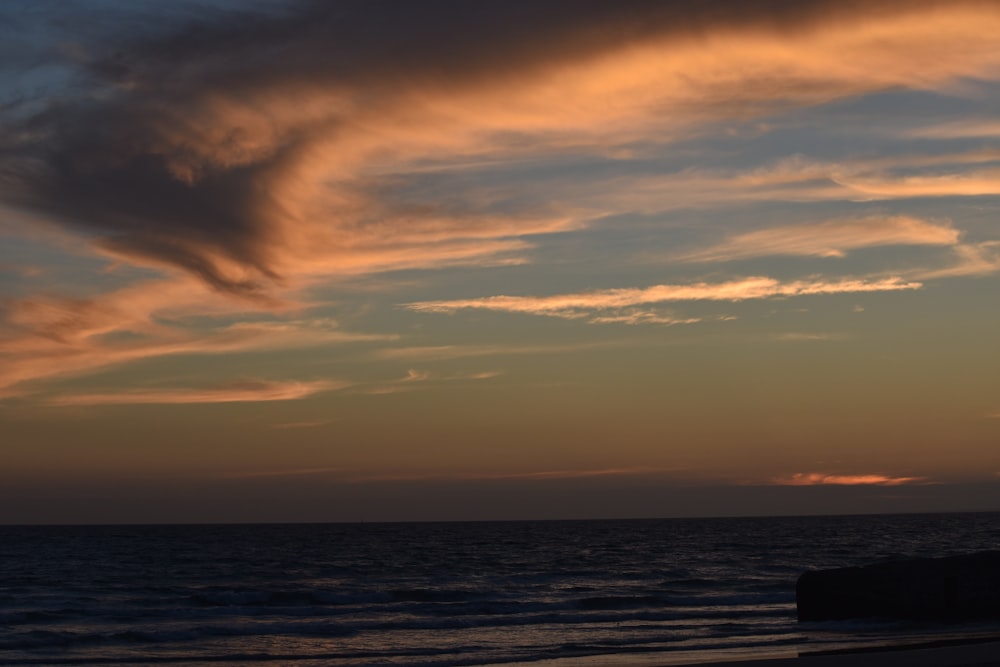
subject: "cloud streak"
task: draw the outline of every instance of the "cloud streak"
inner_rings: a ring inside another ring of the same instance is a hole
[[[327,380],[305,382],[301,381],[279,381],[245,380],[218,387],[153,390],[131,390],[127,392],[109,393],[67,394],[44,401],[46,405],[55,406],[132,405],[151,404],[203,404],[282,401],[299,400],[321,392],[345,388],[350,383]]]
[[[959,122],[943,123],[911,130],[905,134],[910,137],[936,139],[948,139],[977,137],[1000,137],[1000,122],[992,118],[970,118]]]
[[[376,358],[386,360],[421,361],[421,362],[438,361],[484,356],[572,354],[610,347],[617,344],[613,342],[591,343],[548,345],[521,345],[517,344],[499,345],[451,345],[388,347],[373,352]]]
[[[362,393],[377,395],[400,393],[419,389],[424,385],[460,381],[475,381],[492,379],[502,375],[502,371],[485,371],[470,373],[458,373],[446,374],[434,373],[424,370],[411,369],[407,370],[406,375],[392,382],[362,389]]]
[[[358,333],[343,330],[331,319],[264,319],[265,312],[256,314],[187,278],[139,283],[95,298],[33,297],[8,301],[0,339],[0,397],[29,393],[39,381],[90,374],[138,360],[180,355],[231,354],[262,350],[395,340],[396,336]],[[195,327],[190,323],[194,320],[203,320]]]
[[[610,468],[578,469],[557,469],[519,472],[501,472],[497,473],[460,471],[436,473],[384,474],[360,475],[353,480],[358,482],[387,481],[525,481],[568,480],[574,479],[636,477],[673,474],[683,469],[681,468],[635,467],[612,467]]]
[[[837,182],[862,195],[875,199],[926,197],[977,196],[1000,194],[1000,169],[983,169],[974,171],[940,174],[905,176],[857,175],[846,175],[838,178]]]
[[[731,236],[721,243],[698,251],[678,256],[679,260],[697,262],[716,262],[772,255],[786,255],[832,257],[844,257],[849,250],[890,245],[932,245],[949,246],[957,244],[961,234],[949,225],[906,216],[871,216],[866,218],[836,219],[810,224],[776,226]]]
[[[879,474],[865,474],[849,475],[818,473],[795,473],[789,476],[772,479],[772,484],[786,486],[813,486],[822,485],[845,486],[895,486],[919,484],[927,484],[931,482],[925,477],[896,477]]]
[[[816,295],[910,290],[922,288],[921,283],[893,277],[875,280],[851,279],[827,281],[819,280],[804,280],[783,282],[769,277],[750,277],[719,283],[695,283],[687,285],[657,285],[645,288],[617,289],[546,296],[494,296],[475,299],[414,302],[404,306],[417,312],[448,313],[469,309],[477,309],[568,318],[586,317],[595,311],[621,309],[655,303],[691,301],[735,301]]]

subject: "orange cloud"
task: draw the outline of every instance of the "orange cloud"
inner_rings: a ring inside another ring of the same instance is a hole
[[[876,198],[931,197],[960,196],[976,196],[1000,194],[1000,169],[986,169],[973,171],[931,175],[897,176],[861,175],[844,175],[837,178],[837,182],[861,194]]]
[[[784,201],[793,202],[876,201],[915,197],[976,196],[1000,192],[994,164],[1000,162],[1000,152],[991,148],[960,153],[897,155],[875,158],[851,158],[836,162],[811,159],[796,155],[748,169],[692,168],[665,174],[638,174],[625,178],[553,185],[553,196],[573,200],[582,211],[594,217],[624,211],[656,212],[691,208],[717,208],[746,203]],[[879,215],[852,218],[861,221],[898,218],[920,222],[920,217]],[[924,220],[929,225],[947,227],[947,221]],[[832,220],[829,227],[836,228],[838,220]],[[839,219],[844,225],[853,219]],[[834,228],[818,232],[834,233]]]
[[[809,295],[909,290],[922,288],[920,282],[908,282],[898,278],[888,278],[868,281],[857,279],[822,281],[797,281],[783,282],[767,277],[750,277],[721,283],[696,283],[688,285],[656,285],[648,288],[618,289],[541,297],[527,296],[496,296],[473,299],[417,302],[404,305],[408,308],[420,312],[449,313],[465,309],[479,309],[570,318],[585,317],[593,311],[626,308],[644,304],[679,301],[735,301]]]
[[[871,216],[863,218],[838,219],[809,224],[778,226],[731,236],[719,244],[677,257],[685,261],[722,261],[770,255],[794,255],[832,257],[843,257],[848,250],[888,245],[956,245],[961,235],[947,224],[937,223],[907,216]]]
[[[225,354],[258,350],[357,342],[394,340],[395,336],[357,333],[341,330],[333,320],[245,320],[231,324],[226,321],[237,315],[247,318],[254,311],[243,302],[235,302],[191,279],[183,277],[171,280],[149,281],[91,298],[39,297],[12,300],[7,307],[7,318],[0,342],[0,397],[28,393],[28,385],[43,380],[83,375],[142,359],[190,354]],[[219,324],[191,326],[188,321],[197,317],[207,321],[222,320]]]
[[[437,361],[482,356],[567,354],[609,347],[617,344],[611,341],[602,343],[591,343],[548,345],[456,345],[389,347],[375,351],[375,356],[381,359],[414,361]]]
[[[977,243],[965,243],[954,246],[951,253],[953,261],[950,265],[938,268],[916,270],[910,273],[914,278],[924,280],[968,276],[982,276],[994,273],[1000,272],[1000,241],[986,241]]]
[[[245,380],[223,386],[203,389],[131,390],[127,392],[112,393],[71,394],[55,397],[44,402],[49,406],[131,405],[142,404],[194,404],[283,401],[302,399],[318,393],[347,387],[350,383],[325,380],[308,382],[294,381],[281,382],[257,380]]]
[[[773,478],[771,484],[790,486],[839,485],[851,486],[858,485],[893,486],[912,484],[925,484],[929,481],[924,477],[894,477],[878,474],[844,475],[820,473],[796,473],[786,477]]]
[[[59,103],[0,117],[5,142],[0,161],[0,200],[19,213],[2,224],[20,229],[54,226],[85,231],[76,241],[117,262],[158,270],[169,278],[87,298],[41,296],[12,300],[6,310],[0,396],[26,391],[32,382],[87,373],[142,358],[374,339],[324,325],[247,323],[197,332],[186,319],[288,312],[303,289],[336,278],[402,269],[510,265],[532,261],[531,251],[545,236],[582,230],[597,216],[750,200],[824,201],[1000,192],[995,151],[950,157],[950,171],[927,159],[816,165],[802,158],[748,173],[694,171],[630,178],[534,183],[513,194],[494,181],[429,194],[417,179],[431,172],[450,178],[558,155],[595,155],[628,162],[639,143],[656,151],[677,138],[717,131],[719,121],[742,121],[875,91],[895,89],[945,90],[961,79],[997,80],[1000,67],[1000,9],[994,2],[955,2],[785,3],[780,11],[767,3],[651,3],[640,17],[629,4],[594,3],[587,12],[563,12],[560,7],[481,3],[456,11],[463,32],[444,27],[431,10],[397,6],[410,20],[389,24],[366,4],[307,3],[278,16],[227,15],[225,22],[162,26],[162,37],[101,46],[91,58],[59,65],[86,68],[79,89],[60,91]],[[682,300],[741,300],[815,294],[917,289],[921,283],[901,279],[779,282],[767,277],[725,282],[541,296],[408,303],[410,310],[441,312],[478,308],[616,323],[684,324],[695,321],[642,306]],[[740,235],[704,252],[730,258],[739,239],[759,253],[830,255],[888,243],[954,245],[958,232],[935,222],[902,217],[819,223],[811,240],[805,229],[783,227]],[[995,265],[991,246],[961,247],[963,276]],[[410,349],[399,354],[468,354],[472,350]],[[909,175],[914,164],[935,171]]]
[[[974,137],[1000,137],[1000,122],[993,118],[970,118],[959,122],[952,122],[934,125],[913,130],[906,133],[907,136],[919,138],[942,139],[948,139]]]
[[[1000,8],[995,3],[953,1],[837,5],[817,1],[784,6],[732,5],[649,5],[641,21],[629,6],[594,7],[572,15],[542,5],[526,21],[521,9],[486,7],[460,12],[467,40],[443,34],[431,11],[414,14],[402,33],[360,7],[346,13],[314,2],[302,14],[246,20],[252,41],[230,23],[185,26],[185,35],[120,48],[113,63],[97,62],[89,74],[97,87],[34,118],[9,158],[3,199],[61,222],[91,230],[104,250],[139,266],[172,267],[230,294],[264,299],[277,285],[315,277],[446,265],[520,261],[531,236],[579,229],[594,212],[620,212],[630,199],[610,194],[585,210],[568,200],[524,204],[495,189],[490,200],[457,192],[447,199],[405,195],[407,180],[431,163],[446,170],[487,158],[500,163],[548,151],[621,154],[620,148],[639,141],[664,142],[718,120],[745,118],[890,88],[945,89],[958,79],[995,79],[1000,67]],[[997,175],[987,170],[977,174],[888,178],[843,176],[833,188],[871,197],[996,193]],[[352,38],[351,21],[382,33],[362,46]],[[243,57],[251,41],[257,57]],[[344,35],[331,43],[324,34]]]
[[[704,318],[684,318],[651,310],[627,308],[615,314],[593,316],[588,321],[594,324],[625,324],[629,325],[650,324],[669,326],[684,324],[692,324],[702,322]]]

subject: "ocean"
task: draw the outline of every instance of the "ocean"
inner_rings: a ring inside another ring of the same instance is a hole
[[[1000,513],[872,516],[467,523],[84,526],[0,526],[0,665],[242,665],[258,663],[279,667],[386,665],[436,667],[530,663],[549,665],[668,665],[696,659],[763,657],[813,651],[995,634],[997,624],[943,624],[878,620],[800,624],[795,617],[795,581],[804,570],[865,564],[899,557],[940,556],[1000,548]]]

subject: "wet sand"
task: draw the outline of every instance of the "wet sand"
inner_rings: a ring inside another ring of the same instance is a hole
[[[680,664],[743,667],[1000,667],[1000,640],[944,645],[926,645],[910,647],[849,651],[826,654],[808,654],[797,657],[727,661],[694,661]]]
[[[767,657],[749,657],[739,649],[734,650],[729,659],[717,652],[684,651],[666,654],[646,653],[627,655],[582,656],[520,663],[508,663],[502,667],[1000,667],[1000,637],[975,640],[958,640],[888,647],[874,647],[798,655],[793,652],[777,652]]]

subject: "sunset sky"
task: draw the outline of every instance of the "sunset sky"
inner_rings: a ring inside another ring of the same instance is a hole
[[[1000,2],[850,1],[408,0],[210,2],[14,0],[0,6],[0,522],[318,521],[622,517],[1000,509]]]

